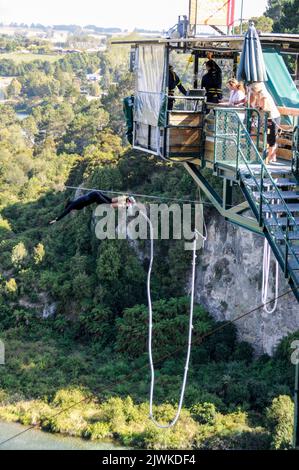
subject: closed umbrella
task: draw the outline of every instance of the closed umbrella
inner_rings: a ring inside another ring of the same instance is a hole
[[[248,83],[255,82],[263,82],[267,81],[267,74],[260,41],[258,34],[254,25],[254,23],[250,23],[249,28],[245,36],[244,43],[237,75],[238,80],[242,80]]]

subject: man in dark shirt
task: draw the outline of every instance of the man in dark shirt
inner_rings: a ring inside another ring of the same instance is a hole
[[[201,88],[205,88],[206,92],[207,102],[214,103],[219,103],[222,98],[222,72],[220,68],[214,60],[208,60],[206,63],[207,72],[202,78]]]
[[[187,91],[182,84],[180,79],[174,70],[172,65],[169,65],[169,84],[168,82],[169,94],[170,98],[168,100],[168,110],[172,111],[175,101],[175,99],[170,97],[175,95],[175,89],[178,88],[185,97],[188,93]]]

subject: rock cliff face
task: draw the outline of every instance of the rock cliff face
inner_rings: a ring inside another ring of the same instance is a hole
[[[198,256],[198,263],[196,287],[196,300],[205,306],[210,313],[219,321],[231,320],[261,305],[262,266],[264,238],[226,222],[218,213],[213,213],[207,225],[208,237],[205,248]],[[299,306],[293,294],[292,292],[279,300],[276,312],[271,315],[267,314],[262,308],[240,320],[236,323],[239,334],[239,339],[247,341],[252,344],[258,354],[273,354],[277,343],[285,336],[299,329]],[[284,278],[283,272],[279,269],[279,295],[289,291],[290,287]],[[273,275],[275,271],[274,255],[271,267],[269,294],[269,299],[275,297]]]

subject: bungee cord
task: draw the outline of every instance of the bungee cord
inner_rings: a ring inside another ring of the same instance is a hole
[[[154,232],[152,223],[149,217],[142,210],[140,213],[148,223],[150,230],[150,261],[147,278],[147,293],[149,316],[149,331],[148,346],[151,375],[150,394],[150,407],[149,416],[151,420],[155,425],[157,427],[161,429],[168,429],[174,426],[177,422],[180,416],[184,399],[187,380],[190,360],[192,343],[193,321],[196,273],[197,243],[199,235],[205,243],[207,237],[199,233],[199,231],[195,230],[195,235],[193,245],[192,272],[190,310],[189,319],[188,346],[183,379],[181,389],[179,402],[176,414],[172,421],[166,425],[162,425],[155,419],[153,409],[155,378],[155,373],[152,350],[153,326],[153,312],[151,294],[151,277],[154,259]]]

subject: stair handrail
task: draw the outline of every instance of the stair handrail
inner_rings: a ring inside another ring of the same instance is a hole
[[[296,219],[289,210],[287,205],[284,200],[282,195],[274,180],[268,170],[259,152],[248,131],[241,120],[236,109],[230,108],[215,108],[216,114],[218,110],[225,111],[232,114],[237,118],[238,126],[238,135],[242,129],[243,135],[247,138],[255,153],[261,166],[261,173],[265,172],[270,180],[273,187],[278,194],[277,199],[281,200],[282,204],[286,210],[282,211],[287,214],[287,220],[289,225],[289,218],[293,221],[295,227],[297,227]],[[230,133],[229,140],[233,141],[237,148],[237,154],[240,154],[254,181],[255,181],[257,188],[259,189],[261,198],[269,209],[269,211],[276,221],[278,221],[276,214],[272,210],[271,205],[268,200],[268,199],[263,196],[263,188],[258,180],[252,171],[249,164],[240,147],[237,140],[233,138]],[[294,257],[299,263],[299,259],[293,249],[292,245],[289,244],[289,240],[285,233],[282,229],[278,223],[277,225],[278,229],[280,230],[283,236],[283,239],[292,253]],[[239,157],[237,157],[236,162],[237,167],[236,169],[238,174],[241,170],[238,168],[239,162]],[[220,136],[220,138],[225,136],[225,134],[217,135],[215,132],[215,139]],[[270,231],[268,230],[270,234],[274,238]],[[272,199],[276,199],[275,197]]]
[[[297,125],[294,127],[293,134],[294,134],[293,139],[293,144],[292,149],[293,153],[292,164],[292,171],[296,176],[297,178],[299,175],[299,125]]]

